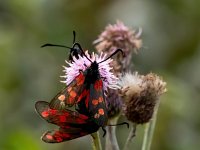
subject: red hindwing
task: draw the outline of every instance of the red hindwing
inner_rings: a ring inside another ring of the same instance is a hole
[[[42,118],[46,120],[47,122],[58,125],[60,128],[56,130],[51,131],[47,131],[42,137],[42,140],[48,143],[57,143],[70,140],[87,135],[97,131],[99,128],[99,127],[96,123],[86,116],[75,111],[67,110],[69,109],[63,110],[58,110],[52,109],[49,107],[49,103],[44,101],[38,101],[35,106],[36,108],[36,110]]]
[[[49,106],[49,103],[44,101],[37,101],[35,105],[36,110],[42,118],[46,120],[47,122],[58,125],[59,126],[68,126],[70,124],[83,124],[87,122],[89,118],[89,117],[79,113],[75,111],[69,110],[68,109],[62,110],[51,109]]]

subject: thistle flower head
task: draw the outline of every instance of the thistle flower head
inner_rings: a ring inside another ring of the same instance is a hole
[[[68,64],[67,68],[65,65],[63,70],[65,73],[65,75],[60,77],[64,77],[65,79],[64,81],[60,81],[68,85],[75,79],[73,78],[77,77],[80,73],[80,71],[84,71],[91,66],[92,62],[96,61],[98,64],[100,76],[104,79],[103,82],[103,86],[104,90],[107,90],[108,87],[112,88],[112,86],[116,84],[118,78],[111,72],[111,68],[112,69],[109,64],[112,62],[112,59],[107,59],[109,60],[103,61],[108,57],[106,57],[107,55],[102,53],[99,55],[92,53],[92,55],[89,54],[87,50],[85,53],[85,54],[87,57],[87,58],[84,56],[80,56],[79,54],[79,58],[73,57],[74,62],[70,62],[66,61],[67,65]],[[86,59],[89,58],[90,60]],[[102,63],[99,63],[100,62]]]
[[[139,49],[140,49],[142,45],[142,41],[140,38],[142,31],[141,29],[137,32],[134,30],[129,29],[128,27],[123,24],[123,22],[117,21],[117,23],[113,25],[111,25],[109,24],[105,29],[93,43],[96,45],[96,48],[99,53],[102,52],[106,52],[104,53],[110,54],[114,51],[119,48],[122,49],[125,55],[125,57],[120,56],[122,55],[117,55],[116,61],[115,62],[114,60],[112,65],[116,74],[117,75],[121,74],[122,71],[126,71],[127,70],[130,63],[130,61],[132,57],[132,52],[133,52],[137,53]]]
[[[142,124],[148,122],[152,117],[154,110],[154,108],[158,100],[159,96],[165,92],[166,92],[166,87],[165,89],[166,83],[162,81],[160,77],[152,73],[147,74],[146,76],[140,75],[137,73],[132,74],[128,73],[123,76],[118,83],[118,85],[120,88],[120,93],[122,97],[125,101],[125,107],[124,112],[127,119],[133,122],[138,124]]]
[[[98,52],[104,51],[108,51],[108,50],[112,52],[118,48],[120,48],[124,50],[125,54],[130,53],[129,51],[132,49],[134,49],[136,53],[138,49],[141,48],[142,42],[140,38],[141,34],[141,29],[137,34],[136,31],[130,29],[126,26],[125,26],[123,22],[119,21],[117,21],[117,23],[113,25],[109,24],[101,34],[100,34],[98,39],[94,41],[94,44],[98,44],[96,45],[96,49],[98,50]]]

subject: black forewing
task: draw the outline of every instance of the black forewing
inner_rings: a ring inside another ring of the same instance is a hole
[[[88,104],[88,107],[89,113],[92,118],[96,123],[97,125],[102,126],[106,125],[107,123],[108,116],[107,115],[107,110],[106,106],[104,93],[103,88],[103,83],[101,79],[99,79],[95,81],[95,83],[90,85],[90,96]]]
[[[78,100],[79,99],[79,95],[81,94],[83,89],[82,87],[85,80],[85,77],[83,73],[81,71],[80,74],[67,86],[62,90],[51,100],[49,105],[50,107],[50,108],[54,109],[63,110],[74,105]]]

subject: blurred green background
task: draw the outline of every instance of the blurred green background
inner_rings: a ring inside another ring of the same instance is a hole
[[[63,74],[61,66],[65,64],[64,60],[66,59],[68,52],[66,49],[54,48],[48,48],[40,49],[41,45],[48,42],[71,46],[73,37],[72,30],[76,30],[77,34],[77,41],[81,43],[82,47],[93,50],[92,41],[96,39],[105,26],[110,23],[115,23],[117,19],[122,20],[128,27],[143,27],[143,32],[142,37],[144,44],[139,54],[134,56],[133,60],[134,64],[134,69],[143,74],[145,74],[151,71],[161,75],[167,83],[168,92],[162,96],[162,101],[159,111],[155,134],[152,145],[152,150],[200,150],[200,144],[200,78],[200,1],[198,0],[130,0],[123,1],[105,0],[84,0],[84,1],[60,0],[0,0],[0,150],[67,150],[65,149],[77,150],[81,148],[91,149],[90,140],[90,136],[81,138],[60,144],[47,144],[41,141],[40,137],[45,130],[54,128],[41,119],[34,111],[34,103],[38,100],[49,100],[60,90],[63,85],[59,82],[59,76]],[[139,150],[141,148],[143,132],[143,126],[138,126],[137,135],[132,145],[133,149]],[[122,147],[128,134],[129,130],[125,127],[119,127],[117,131],[120,147]]]

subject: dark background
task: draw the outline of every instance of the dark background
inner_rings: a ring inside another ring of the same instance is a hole
[[[131,28],[143,27],[143,32],[142,37],[144,44],[138,55],[134,55],[133,59],[134,67],[132,70],[138,71],[142,74],[153,72],[162,76],[167,83],[168,92],[161,97],[162,101],[159,109],[158,120],[152,145],[152,150],[199,150],[200,144],[200,113],[199,109],[200,103],[200,25],[200,12],[199,8],[200,4],[199,0],[131,0],[122,1],[106,0],[85,0],[83,1],[67,0],[0,0],[0,150],[60,150],[71,149],[75,150],[82,149],[91,149],[90,136],[88,136],[60,144],[46,144],[41,141],[40,137],[44,131],[53,127],[41,119],[34,111],[34,103],[38,100],[50,100],[64,85],[58,82],[63,74],[61,66],[65,64],[64,60],[68,57],[68,50],[57,48],[48,48],[40,49],[41,45],[48,42],[71,46],[73,37],[72,30],[76,30],[77,34],[77,40],[86,49],[94,50],[92,43],[108,23],[114,24],[118,18]],[[144,126],[138,126],[137,135],[132,145],[133,149],[141,149],[143,132]],[[124,127],[118,127],[117,134],[120,146],[122,148],[129,131]]]

